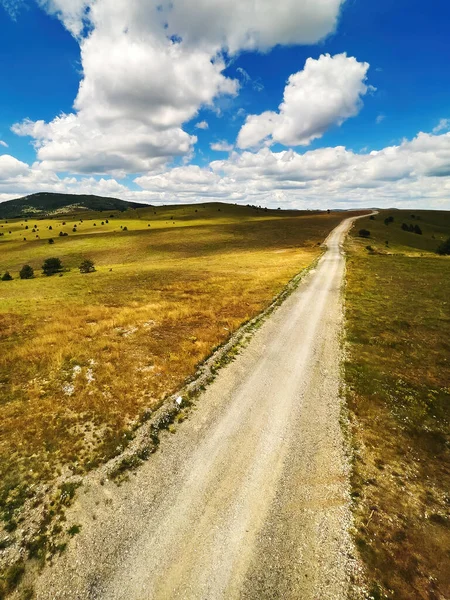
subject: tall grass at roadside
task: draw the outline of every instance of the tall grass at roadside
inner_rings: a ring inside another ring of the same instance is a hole
[[[355,457],[352,481],[356,530],[355,540],[365,566],[371,598],[421,599],[450,597],[450,494],[450,259],[434,254],[438,244],[450,236],[450,213],[426,211],[382,211],[378,216],[359,220],[347,245],[348,251],[346,305],[348,354],[346,373]],[[406,231],[400,226],[418,222],[422,234]],[[370,231],[370,238],[362,240],[357,233],[361,227]],[[394,220],[384,224],[390,216]]]

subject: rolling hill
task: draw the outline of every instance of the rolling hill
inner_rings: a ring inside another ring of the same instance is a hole
[[[68,213],[80,210],[102,211],[115,210],[125,211],[130,208],[137,208],[147,206],[139,203],[129,202],[115,198],[86,195],[62,194],[46,192],[42,192],[33,194],[20,198],[0,203],[0,218],[4,219],[11,218],[20,218],[26,216],[46,216],[57,213]]]

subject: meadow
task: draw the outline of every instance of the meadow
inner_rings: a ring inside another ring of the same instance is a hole
[[[181,387],[213,349],[227,340],[238,327],[264,309],[292,278],[313,262],[321,253],[320,243],[345,216],[341,213],[288,212],[220,204],[207,204],[107,212],[80,212],[41,219],[36,216],[0,222],[0,273],[10,272],[13,280],[0,282],[0,512],[9,535],[21,520],[21,507],[42,483],[73,474],[82,474],[122,451],[132,436],[132,427],[146,411],[159,407],[166,397]],[[64,269],[59,275],[43,276],[41,268],[45,258],[60,257]],[[85,258],[94,261],[96,272],[81,274],[78,267]],[[34,269],[34,279],[19,279],[19,270],[27,263]]]
[[[436,255],[437,246],[450,236],[450,213],[441,211],[407,211],[391,210],[358,221],[347,243],[348,256],[346,298],[347,351],[345,370],[354,457],[352,486],[355,520],[355,541],[364,564],[371,598],[420,599],[437,599],[450,597],[450,494],[450,257]],[[370,231],[369,238],[360,238],[361,228]],[[407,231],[417,225],[422,233]]]

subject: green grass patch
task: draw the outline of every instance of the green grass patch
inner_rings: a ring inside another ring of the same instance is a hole
[[[383,211],[372,219],[362,219],[354,229],[347,245],[348,252],[346,300],[347,337],[350,352],[345,368],[354,447],[354,465],[352,481],[358,550],[366,566],[370,589],[376,590],[376,597],[397,599],[449,597],[450,578],[447,566],[450,558],[449,497],[450,481],[450,259],[436,255],[437,244],[450,236],[450,213],[426,211]],[[367,251],[367,240],[359,237],[358,230],[362,227],[370,231],[371,252]],[[403,225],[419,224],[422,234],[404,230]]]

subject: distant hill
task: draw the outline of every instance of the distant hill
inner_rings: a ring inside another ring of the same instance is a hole
[[[0,218],[19,218],[27,216],[44,216],[61,213],[67,213],[80,210],[103,211],[119,210],[122,211],[141,207],[146,205],[141,204],[108,197],[103,197],[92,195],[85,195],[63,194],[43,192],[0,203]]]

